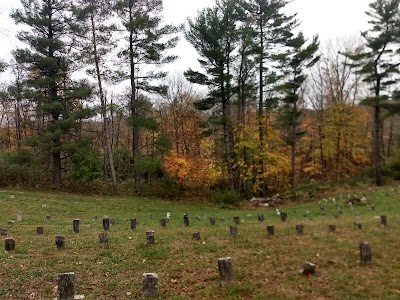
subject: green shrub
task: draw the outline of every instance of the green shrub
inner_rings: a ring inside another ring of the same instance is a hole
[[[216,191],[212,193],[211,198],[214,202],[221,204],[238,205],[241,200],[240,195],[237,191],[233,190],[216,190]]]
[[[74,155],[72,159],[72,163],[71,168],[67,173],[66,178],[71,179],[82,181],[87,181],[85,182],[91,181],[103,175],[103,170],[102,161],[101,157],[99,153],[94,151],[83,151]]]

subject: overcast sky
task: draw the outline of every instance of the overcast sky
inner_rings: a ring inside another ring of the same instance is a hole
[[[339,37],[357,35],[361,31],[366,29],[368,19],[365,14],[371,0],[295,0],[287,7],[290,13],[298,12],[298,18],[301,22],[300,28],[308,38],[318,33],[322,44],[328,40],[333,40]],[[166,22],[177,24],[186,22],[188,17],[192,18],[195,17],[198,10],[214,4],[216,0],[164,0],[164,13]],[[9,52],[16,47],[18,43],[15,38],[16,28],[13,21],[8,17],[12,7],[18,7],[19,0],[0,0],[0,58],[6,59],[10,58]],[[181,58],[170,67],[180,71],[196,65],[196,53],[187,42],[182,40],[174,51]]]

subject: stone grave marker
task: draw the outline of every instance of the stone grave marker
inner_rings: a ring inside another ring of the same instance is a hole
[[[239,223],[240,225],[240,217],[238,216],[236,216],[232,219],[234,219],[234,224],[238,225]]]
[[[23,219],[23,214],[20,210],[20,212],[18,212],[17,217],[17,221],[22,221]]]
[[[210,217],[209,221],[210,219],[210,224],[213,225],[215,225],[215,217]]]
[[[268,225],[266,228],[268,234],[270,235],[274,235],[274,225]]]
[[[336,230],[336,225],[332,224],[328,225],[328,228],[330,232],[335,232]]]
[[[355,229],[362,229],[362,224],[360,223],[356,223],[358,222],[354,223]]]
[[[303,234],[304,230],[304,226],[301,224],[297,224],[296,226],[296,230],[297,234]]]
[[[230,226],[230,235],[235,237],[236,236],[238,235],[238,228],[234,226]]]
[[[69,300],[74,299],[75,295],[74,290],[74,285],[75,275],[72,271],[68,273],[62,273],[58,274],[57,283],[58,283],[57,296],[57,300]]]
[[[65,237],[62,235],[56,235],[55,238],[55,243],[57,248],[60,249],[64,248],[65,244]]]
[[[161,218],[160,222],[160,226],[162,227],[166,227],[167,221],[167,219],[165,218]]]
[[[15,251],[15,249],[16,243],[14,238],[6,238],[5,241],[5,251],[9,252],[11,251]]]
[[[258,221],[262,223],[263,221],[264,223],[265,219],[264,214],[260,213],[262,214],[258,214]]]
[[[282,222],[285,222],[287,219],[287,213],[285,212],[281,212],[280,214],[280,218]]]
[[[143,276],[143,294],[145,298],[157,298],[158,296],[158,275],[155,273],[144,273]]]
[[[114,219],[110,219],[110,224],[111,226],[115,226],[116,224],[116,220]]]
[[[101,232],[103,233],[99,233],[99,244],[102,246],[107,246],[108,244],[108,237],[107,232]]]
[[[0,235],[3,236],[7,236],[8,234],[8,229],[2,228],[0,230]]]
[[[37,235],[44,235],[44,227],[42,226],[38,226],[37,229]]]
[[[52,216],[49,214],[46,215],[46,220],[49,221],[51,221]]]
[[[8,220],[8,223],[7,221],[8,226],[13,226],[14,224],[14,220]]]
[[[302,271],[300,272],[304,275],[310,275],[315,274],[316,270],[316,265],[310,262],[304,262]]]
[[[137,225],[137,220],[138,219],[134,218],[129,221],[131,221],[130,224],[131,229],[134,229],[132,230],[136,229]]]
[[[227,286],[232,285],[234,277],[233,279],[232,261],[231,257],[224,257],[226,258],[222,258],[218,259],[218,263],[219,273],[222,287],[223,286]]]
[[[386,227],[387,225],[387,216],[385,215],[381,215],[381,222],[382,226]]]
[[[372,253],[371,246],[369,242],[361,242],[360,245],[360,260],[361,264],[365,265],[366,264],[370,264],[372,261]]]
[[[195,240],[200,240],[201,239],[200,236],[200,232],[193,232],[192,235],[192,239]]]
[[[75,233],[79,233],[80,231],[80,220],[78,219],[74,219],[73,222],[73,232]]]
[[[202,219],[198,216],[196,216],[196,222],[200,222],[201,220]]]
[[[184,226],[189,226],[189,218],[187,214],[184,214],[183,220],[184,222]]]
[[[110,220],[108,216],[104,216],[103,219],[103,228],[105,231],[109,230],[110,226]]]
[[[155,234],[154,230],[150,230],[146,231],[146,240],[148,244],[154,244],[155,242]]]

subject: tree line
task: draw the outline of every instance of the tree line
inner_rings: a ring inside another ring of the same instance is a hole
[[[368,5],[369,29],[358,38],[337,40],[321,46],[317,34],[308,40],[303,33],[297,16],[286,13],[287,0],[217,0],[214,6],[203,9],[183,26],[166,25],[162,20],[163,0],[21,0],[22,8],[14,10],[11,15],[16,24],[22,25],[17,37],[25,45],[13,52],[13,61],[6,63],[3,68],[12,75],[13,83],[3,87],[0,96],[0,165],[3,184],[50,184],[57,188],[73,183],[100,182],[112,186],[116,192],[122,184],[138,194],[145,188],[160,186],[180,192],[199,188],[229,190],[248,197],[282,191],[296,192],[298,185],[324,180],[337,181],[354,177],[373,165],[375,184],[383,185],[385,173],[395,179],[399,176],[397,112],[399,108],[397,86],[399,67],[400,0],[375,0]],[[168,65],[178,58],[173,54],[181,33],[197,52],[200,69],[189,66],[183,75],[167,73]],[[115,88],[122,83],[123,90]]]

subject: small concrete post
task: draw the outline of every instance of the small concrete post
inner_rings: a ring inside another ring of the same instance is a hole
[[[328,228],[330,232],[335,232],[336,230],[336,225],[332,224],[328,225]]]
[[[13,238],[6,238],[5,241],[5,251],[15,251],[15,239]]]
[[[371,210],[374,211],[375,211],[375,205],[373,204],[371,204]]]
[[[148,244],[154,244],[155,242],[155,235],[154,230],[148,230],[150,231],[146,231],[146,239]]]
[[[8,229],[2,228],[0,230],[0,235],[3,236],[7,236],[8,234]]]
[[[387,216],[385,215],[381,215],[381,223],[385,228],[387,225]]]
[[[297,234],[303,234],[304,230],[304,228],[303,224],[297,224],[296,226],[296,230]]]
[[[230,226],[230,235],[235,237],[236,236],[238,235],[238,228],[233,226]]]
[[[62,235],[56,235],[55,238],[55,243],[57,247],[57,248],[62,249],[60,248],[64,248],[65,242],[65,237]]]
[[[73,232],[75,233],[79,233],[80,231],[80,221],[79,219],[75,219],[74,221],[73,219]]]
[[[372,260],[372,253],[371,246],[369,242],[361,242],[360,245],[360,260],[361,264],[370,264]]]
[[[107,246],[108,244],[108,236],[106,232],[103,232],[99,234],[99,242],[101,246]]]
[[[218,263],[219,273],[222,287],[223,286],[228,286],[232,284],[233,282],[232,260],[231,258],[232,257],[224,257],[226,258],[222,258],[218,259]]]
[[[110,225],[115,226],[116,222],[116,220],[114,219],[110,219]]]
[[[354,223],[355,229],[362,229],[362,224],[360,223]]]
[[[165,218],[161,218],[160,222],[160,226],[162,227],[166,227],[167,221],[167,219]]]
[[[110,220],[108,216],[104,216],[103,219],[103,228],[105,231],[109,230],[110,226]]]
[[[189,218],[187,214],[184,214],[184,219],[183,217],[184,222],[184,226],[189,226]]]
[[[155,273],[144,273],[143,276],[143,293],[145,298],[154,298],[158,297],[158,275]]]
[[[238,225],[239,223],[240,225],[240,217],[239,216],[235,216],[234,219],[234,224]]]
[[[268,225],[266,228],[268,234],[270,235],[274,235],[274,225]]]
[[[14,224],[14,220],[8,220],[7,224],[8,222],[8,226],[13,226]]]
[[[138,219],[134,218],[130,220],[130,226],[132,230],[136,229],[137,225],[137,220]]]
[[[316,265],[310,262],[304,262],[303,267],[302,274],[304,275],[308,275],[315,274],[316,270]]]
[[[264,214],[260,213],[262,214],[258,214],[258,221],[260,222],[264,222],[265,219]]]
[[[46,220],[49,221],[51,221],[51,215],[49,214],[46,215]]]
[[[62,273],[58,274],[58,280],[57,278],[58,283],[57,296],[57,300],[70,300],[74,299],[74,284],[75,274],[72,272],[68,273]]]
[[[200,236],[200,232],[193,232],[192,235],[193,240],[200,240],[201,239]]]
[[[44,233],[44,227],[42,226],[38,226],[37,229],[37,235],[43,235]]]
[[[285,212],[281,212],[280,215],[281,221],[284,222],[287,220],[287,213]]]
[[[20,210],[20,212],[18,212],[17,216],[17,220],[20,221],[24,220],[23,219],[23,214]]]
[[[210,217],[209,221],[210,219],[210,224],[213,225],[215,225],[215,217]]]

